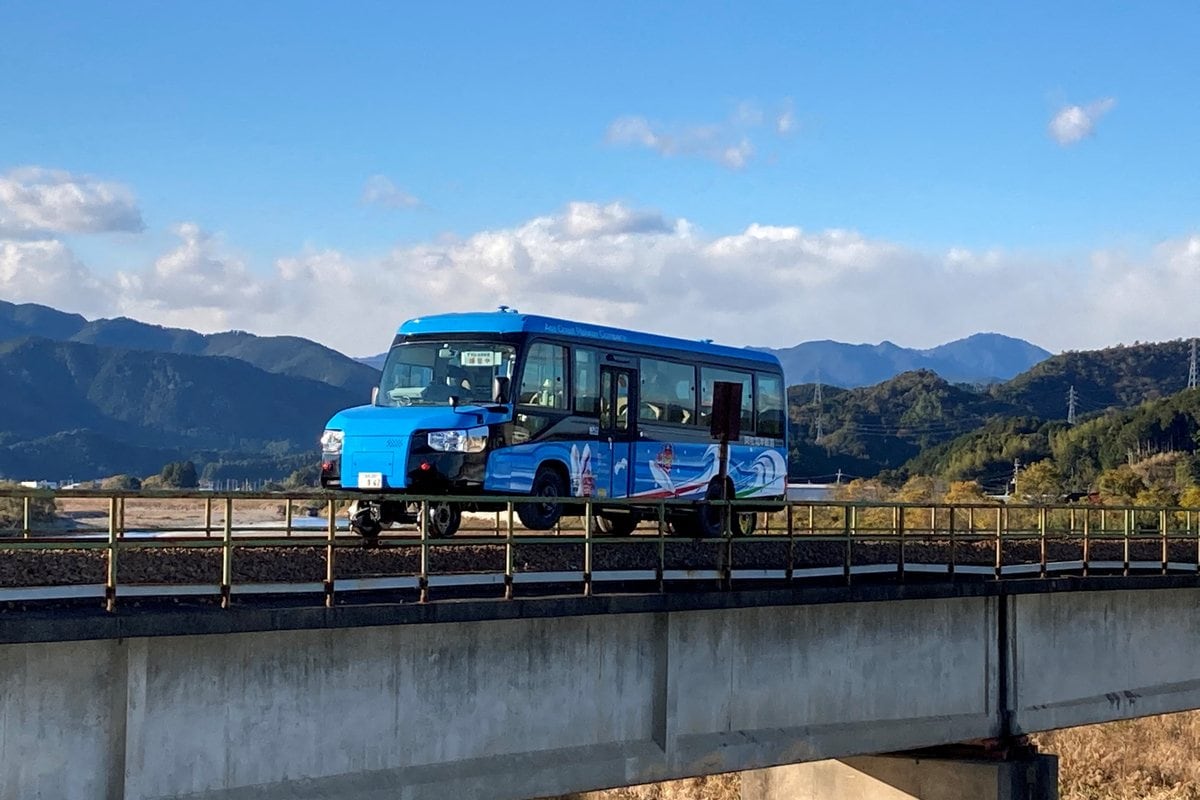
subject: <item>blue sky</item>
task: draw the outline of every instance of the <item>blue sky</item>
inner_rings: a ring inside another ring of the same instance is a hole
[[[649,4],[465,4],[450,8],[389,3],[40,3],[15,1],[0,6],[0,109],[0,254],[0,299],[48,303],[96,317],[123,314],[169,325],[305,335],[357,354],[377,351],[403,316],[516,302],[528,310],[752,344],[782,345],[818,338],[928,346],[990,328],[1057,349],[1190,336],[1200,324],[1197,154],[1200,137],[1200,6],[1192,3],[1041,3]],[[974,314],[931,315],[931,309],[968,298],[979,307]],[[1194,299],[1163,320],[1147,317],[1188,290]],[[731,302],[722,280],[748,294]],[[324,298],[341,310],[308,311]]]

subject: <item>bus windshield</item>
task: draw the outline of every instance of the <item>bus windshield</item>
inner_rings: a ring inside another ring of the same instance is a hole
[[[493,378],[498,376],[512,379],[516,349],[512,345],[485,341],[459,341],[449,342],[427,341],[394,344],[388,355],[381,377],[380,388],[375,402],[376,406],[441,405],[448,403],[451,396],[457,397],[460,404],[475,403],[491,403]]]

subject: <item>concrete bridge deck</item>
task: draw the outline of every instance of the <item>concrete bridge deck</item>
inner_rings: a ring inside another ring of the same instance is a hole
[[[109,614],[81,608],[0,614],[0,760],[0,797],[191,798],[523,798],[696,775],[901,750],[1200,707],[1200,584],[1194,576],[1156,576],[833,587],[777,591],[321,607],[145,607]]]

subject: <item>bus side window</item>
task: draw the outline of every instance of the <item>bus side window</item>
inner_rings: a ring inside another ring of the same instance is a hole
[[[532,344],[527,354],[518,399],[523,404],[559,409],[565,409],[565,348],[542,342]]]
[[[757,433],[762,436],[780,437],[784,435],[785,408],[783,384],[779,375],[756,373],[758,407],[757,412]]]
[[[688,424],[694,422],[695,397],[695,370],[693,366],[658,359],[642,358],[640,362],[641,390],[640,418],[649,421],[670,422]]]
[[[718,381],[742,383],[741,412],[741,425],[743,434],[752,434],[754,430],[753,423],[754,398],[752,376],[748,373],[720,368],[701,367],[701,396],[700,423],[707,427],[710,423],[713,401],[713,383]]]
[[[573,351],[573,376],[574,408],[576,413],[593,417],[597,416],[600,408],[600,396],[598,367],[599,361],[595,350],[576,347]]]

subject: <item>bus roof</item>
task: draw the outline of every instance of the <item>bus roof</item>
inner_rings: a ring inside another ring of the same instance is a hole
[[[746,360],[779,368],[779,361],[774,355],[757,350],[720,345],[705,341],[696,341],[535,315],[504,311],[452,313],[415,318],[404,322],[396,332],[400,335],[443,334],[456,333],[537,333],[622,344],[638,347],[649,347],[684,351],[699,354]]]

